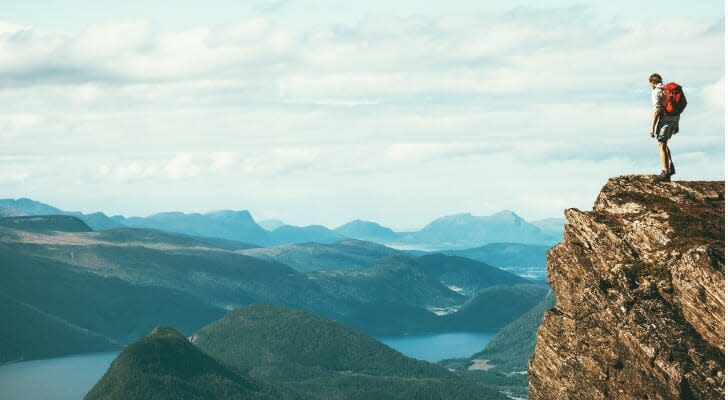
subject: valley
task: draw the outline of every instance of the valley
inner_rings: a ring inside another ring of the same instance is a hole
[[[232,313],[268,304],[276,310],[299,310],[330,324],[338,324],[367,337],[374,337],[411,356],[433,362],[456,357],[468,357],[484,349],[492,336],[539,304],[549,290],[542,280],[515,275],[506,268],[482,262],[522,264],[524,268],[540,269],[538,254],[545,254],[545,246],[497,242],[473,249],[432,252],[401,251],[380,243],[351,238],[278,244],[266,247],[224,237],[198,236],[145,227],[115,227],[97,231],[72,214],[0,217],[0,266],[3,315],[15,322],[0,329],[6,340],[0,348],[1,363],[119,350],[139,341],[158,326],[172,326],[180,335],[194,337],[200,329]],[[314,373],[297,371],[314,379],[309,383],[292,385],[316,399],[329,396],[300,389],[308,385],[329,388],[354,384],[353,377],[324,385],[321,369]],[[445,368],[470,380],[465,363],[451,363]],[[473,378],[475,386],[501,379],[489,372],[486,377]],[[444,343],[459,343],[459,352],[436,349]],[[270,330],[273,316],[268,316],[264,330]],[[377,378],[369,377],[366,384],[378,386]],[[280,374],[280,365],[265,368]],[[257,377],[269,383],[271,374]],[[502,386],[520,385],[517,380]],[[299,333],[311,327],[297,327]],[[231,386],[240,383],[233,376]]]

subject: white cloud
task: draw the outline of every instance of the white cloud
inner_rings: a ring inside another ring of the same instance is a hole
[[[154,154],[141,158],[134,158],[134,154],[116,155],[117,159],[100,165],[96,173],[98,179],[112,179],[117,182],[160,181],[181,181],[223,173],[238,162],[238,154],[233,152],[189,152],[187,153],[177,153],[173,155],[159,154]],[[86,162],[91,162],[87,158]]]
[[[16,168],[4,168],[0,173],[0,185],[11,184],[16,184],[24,182],[30,175],[30,173],[26,171],[20,170]]]
[[[704,99],[705,104],[714,109],[722,112],[725,108],[725,98],[726,94],[725,89],[725,79],[723,76],[721,79],[713,83],[707,85],[702,88],[701,93]]]
[[[106,64],[107,60],[118,61],[119,57],[148,50],[152,43],[152,27],[148,22],[140,20],[120,20],[90,26],[77,36],[72,39],[66,44],[67,48],[62,50],[72,57],[94,65],[99,63]]]
[[[513,150],[510,145],[506,145],[499,143],[485,144],[481,142],[474,143],[398,143],[387,146],[386,153],[387,157],[396,163],[415,165],[429,161],[474,155],[479,155],[508,152]]]
[[[296,172],[300,172],[316,166],[320,159],[321,153],[321,149],[313,147],[275,147],[271,150],[263,150],[259,152],[249,153],[242,160],[242,170],[246,175],[260,177],[271,177],[280,176]]]
[[[171,179],[178,179],[194,177],[200,173],[200,167],[191,154],[178,154],[165,165],[165,170]]]
[[[655,70],[685,86],[690,102],[673,149],[685,178],[721,178],[724,136],[724,36],[709,30],[716,20],[684,19],[666,31],[650,22],[597,21],[587,7],[558,10],[519,9],[507,14],[446,15],[439,17],[369,17],[354,25],[294,26],[270,18],[254,18],[222,26],[169,31],[140,20],[112,21],[72,33],[0,22],[0,140],[0,162],[10,156],[52,156],[20,163],[0,178],[3,189],[27,196],[43,192],[43,185],[62,180],[77,193],[104,193],[106,201],[118,194],[112,186],[120,183],[136,195],[151,193],[158,198],[138,207],[192,208],[191,203],[212,201],[200,193],[209,193],[221,202],[202,208],[266,208],[268,214],[304,224],[366,215],[414,225],[445,212],[471,211],[482,214],[509,207],[535,217],[559,214],[561,208],[592,202],[594,194],[578,189],[601,185],[610,174],[655,170],[655,149],[645,132],[649,121],[649,91],[645,78]],[[260,4],[277,8],[277,0]]]
[[[223,170],[235,164],[238,160],[238,155],[233,152],[215,152],[210,154],[210,156],[212,163],[211,167],[213,171],[218,171]]]

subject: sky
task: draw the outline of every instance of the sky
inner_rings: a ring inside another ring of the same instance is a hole
[[[30,197],[66,210],[144,216],[163,211],[205,212],[222,209],[249,210],[257,221],[274,217],[295,225],[322,224],[333,228],[358,217],[398,229],[415,229],[440,216],[465,212],[486,216],[507,208],[530,220],[562,216],[565,208],[589,209],[607,178],[624,174],[657,174],[660,170],[655,143],[648,135],[651,119],[649,75],[654,72],[683,85],[689,104],[681,120],[681,132],[670,142],[679,180],[724,180],[725,162],[725,13],[723,1],[625,1],[597,2],[367,1],[352,4],[330,0],[187,1],[167,2],[66,0],[11,2],[0,7],[0,198]]]

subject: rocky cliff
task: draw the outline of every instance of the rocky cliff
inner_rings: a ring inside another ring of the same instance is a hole
[[[649,176],[625,176],[610,179],[599,195],[591,212],[568,209],[565,214],[568,220],[562,242],[550,250],[547,257],[549,281],[556,294],[556,307],[546,312],[538,332],[536,350],[529,363],[529,382],[532,400],[585,399],[724,399],[724,182],[677,182],[661,183]]]

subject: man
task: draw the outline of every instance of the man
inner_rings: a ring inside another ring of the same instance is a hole
[[[652,95],[653,112],[651,129],[649,135],[656,138],[662,169],[661,173],[658,176],[659,180],[670,181],[671,176],[675,174],[675,168],[671,156],[670,150],[667,144],[669,139],[679,131],[679,115],[667,115],[664,109],[664,86],[662,78],[659,74],[655,73],[649,76],[649,84],[653,90]]]

